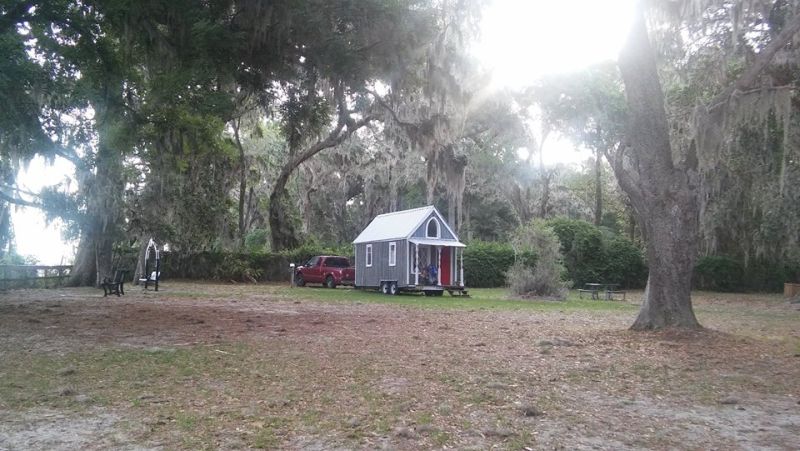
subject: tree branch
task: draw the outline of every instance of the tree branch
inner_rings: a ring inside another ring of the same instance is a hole
[[[380,95],[371,90],[366,91],[373,96],[380,106],[387,110],[390,114],[395,122],[402,126],[412,128],[418,128],[417,124],[412,123],[401,120],[397,114],[383,99]]]
[[[713,106],[708,109],[715,109],[725,104],[734,93],[743,91],[753,86],[763,71],[771,62],[777,52],[787,45],[800,30],[800,14],[795,14],[776,37],[763,49],[757,55],[755,60],[739,78],[727,88],[714,97],[709,104]]]
[[[23,199],[10,196],[1,191],[0,192],[0,200],[2,200],[12,204],[30,207],[42,208],[40,207],[42,206],[34,202],[28,201]]]

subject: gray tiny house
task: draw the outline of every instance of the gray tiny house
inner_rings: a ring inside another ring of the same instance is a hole
[[[355,286],[359,288],[376,288],[387,294],[395,294],[400,291],[421,291],[428,295],[440,295],[446,290],[451,293],[466,294],[463,267],[463,245],[434,206],[418,208],[379,215],[365,228],[353,242],[355,254]]]

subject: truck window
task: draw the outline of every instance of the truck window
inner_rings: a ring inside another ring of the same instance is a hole
[[[343,258],[331,258],[327,260],[327,266],[331,267],[340,268],[345,268],[349,267],[349,263],[347,259]]]

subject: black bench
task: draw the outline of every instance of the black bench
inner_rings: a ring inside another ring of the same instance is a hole
[[[104,278],[101,286],[104,290],[104,298],[110,294],[116,294],[117,296],[124,295],[124,285],[125,277],[128,272],[127,270],[115,270],[113,278]]]

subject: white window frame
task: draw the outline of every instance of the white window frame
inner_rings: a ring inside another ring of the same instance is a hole
[[[425,229],[426,228],[425,234],[427,238],[440,238],[441,236],[441,225],[438,220],[434,217],[431,217],[426,223]],[[429,235],[429,228],[431,221],[435,222],[436,226],[436,235],[434,236]]]
[[[365,256],[365,266],[368,267],[372,267],[373,265],[373,249],[372,244],[368,244],[366,245]]]
[[[389,242],[389,261],[388,266],[392,267],[396,266],[397,258],[397,246],[396,242]]]

